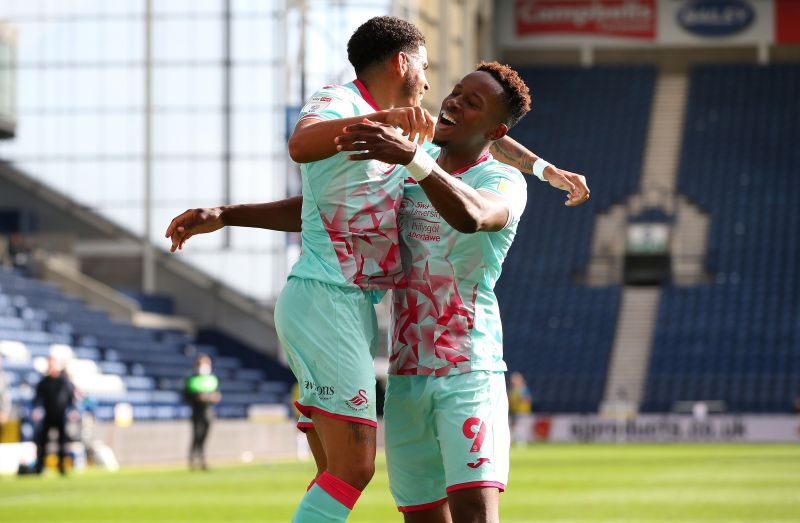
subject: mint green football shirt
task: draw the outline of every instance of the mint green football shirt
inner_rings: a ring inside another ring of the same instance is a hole
[[[500,196],[507,203],[510,213],[509,221],[504,229],[495,232],[461,233],[452,228],[438,213],[421,187],[402,168],[405,178],[404,196],[399,213],[400,252],[407,285],[394,291],[391,335],[390,374],[443,376],[479,370],[506,371],[502,347],[502,326],[494,286],[501,273],[501,267],[515,236],[518,224],[525,207],[527,194],[525,178],[518,170],[498,162],[487,152],[479,161],[452,174],[473,188]],[[432,148],[431,155],[438,156],[439,148]]]
[[[289,276],[315,280],[338,286],[354,287],[370,291],[386,290],[401,284],[403,276],[400,259],[397,229],[397,216],[402,199],[403,181],[400,167],[376,161],[348,161],[346,152],[340,152],[327,159],[301,165],[303,203],[302,212],[301,253]],[[329,85],[317,91],[303,108],[300,117],[329,120],[369,114],[380,110],[363,83],[357,80],[345,85]]]

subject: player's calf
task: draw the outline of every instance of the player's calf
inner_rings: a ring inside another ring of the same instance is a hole
[[[499,523],[499,489],[492,487],[477,487],[451,491],[447,496],[453,523]]]

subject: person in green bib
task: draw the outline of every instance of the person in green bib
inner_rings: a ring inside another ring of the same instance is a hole
[[[192,407],[192,439],[189,457],[189,465],[192,470],[199,468],[207,470],[204,448],[214,414],[213,405],[220,402],[219,382],[218,378],[212,374],[212,363],[209,355],[201,354],[195,359],[193,375],[186,379],[184,389],[184,396],[187,403]]]

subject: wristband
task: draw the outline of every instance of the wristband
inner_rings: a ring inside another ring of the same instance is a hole
[[[549,166],[556,168],[551,164],[543,159],[539,157],[534,163],[532,167],[532,173],[538,178],[542,181],[546,181],[544,177],[544,170]]]
[[[436,164],[436,160],[433,158],[418,145],[412,161],[405,166],[414,180],[418,182],[427,177],[433,170]]]

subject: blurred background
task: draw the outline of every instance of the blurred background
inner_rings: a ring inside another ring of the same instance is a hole
[[[211,460],[261,459],[298,452],[289,407],[293,378],[285,366],[273,325],[272,307],[299,247],[297,236],[241,228],[192,239],[186,251],[170,256],[163,234],[171,218],[188,208],[279,199],[299,192],[299,171],[287,156],[286,141],[303,101],[320,86],[353,80],[345,49],[350,33],[370,16],[392,14],[416,23],[428,39],[430,91],[424,105],[434,112],[452,85],[484,58],[517,67],[532,90],[533,110],[510,135],[556,165],[586,175],[593,194],[587,205],[567,210],[556,190],[530,181],[527,210],[497,288],[503,317],[506,361],[526,381],[532,413],[522,404],[515,431],[518,441],[799,441],[796,409],[800,409],[800,175],[800,5],[790,0],[382,0],[0,0],[0,253],[0,347],[14,405],[3,441],[31,441],[30,401],[48,355],[59,357],[86,400],[81,408],[96,420],[93,437],[106,442],[122,464],[182,462],[190,413],[180,394],[196,354],[210,354],[221,385],[220,421],[208,445]],[[0,459],[24,461],[17,450]],[[385,356],[376,365],[385,375]]]

